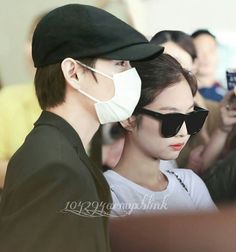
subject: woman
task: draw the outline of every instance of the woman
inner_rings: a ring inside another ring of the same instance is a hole
[[[141,97],[132,117],[120,123],[125,130],[125,143],[121,158],[116,167],[112,170],[105,172],[105,176],[110,186],[114,204],[112,214],[119,215],[157,211],[161,212],[180,211],[189,211],[201,209],[215,209],[215,206],[204,184],[199,177],[190,170],[182,169],[160,170],[160,159],[167,160],[176,159],[191,135],[197,133],[203,125],[209,111],[194,106],[194,101],[193,97],[197,89],[195,77],[188,71],[182,68],[180,64],[173,58],[166,54],[152,60],[133,64],[136,68],[142,80],[143,86]]]
[[[210,112],[204,127],[198,135],[192,137],[177,159],[178,167],[187,167],[192,169],[195,173],[201,174],[213,163],[217,160],[222,153],[224,148],[224,145],[233,126],[236,121],[231,112],[226,110],[225,104],[229,104],[229,99],[232,94],[232,92],[228,94],[220,104],[203,98],[199,92],[197,92],[194,98],[197,105],[202,107],[207,108]],[[197,53],[192,38],[187,34],[181,31],[171,30],[164,30],[155,34],[151,40],[152,43],[165,46],[165,52],[177,59],[183,67],[195,73],[197,72],[198,64]]]

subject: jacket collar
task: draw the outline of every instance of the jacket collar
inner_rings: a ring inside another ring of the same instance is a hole
[[[96,182],[96,184],[100,185],[100,189],[107,200],[107,197],[110,198],[109,187],[101,171],[92,165],[87,155],[81,140],[78,134],[75,130],[66,120],[59,116],[51,112],[47,111],[42,111],[42,112],[39,118],[35,123],[35,127],[42,125],[48,125],[54,127],[55,127],[67,138],[75,150],[81,160],[86,166],[90,171],[94,178]]]
[[[66,120],[54,113],[46,111],[42,111],[42,112],[39,118],[35,123],[35,127],[42,125],[49,125],[55,127],[67,138],[78,154],[82,154],[87,156],[81,140],[78,134],[74,129]]]

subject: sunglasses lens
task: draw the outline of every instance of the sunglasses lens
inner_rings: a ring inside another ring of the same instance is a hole
[[[149,110],[145,109],[144,108],[139,111],[138,112],[142,114],[148,115],[152,117],[157,120],[161,120],[162,124],[161,131],[162,136],[166,138],[169,138],[174,136],[178,133],[182,126],[184,121],[185,121],[188,133],[188,134],[192,135],[195,134],[200,131],[207,117],[208,113],[208,111],[199,107],[195,107],[195,111],[192,112],[188,114],[174,113],[167,114],[163,114]]]
[[[186,124],[188,132],[188,134],[192,135],[198,133],[201,129],[203,126],[208,114],[208,111],[204,111],[206,110],[202,111],[195,111],[190,114],[186,119]]]
[[[183,115],[179,114],[166,114],[164,118],[162,119],[162,123],[161,132],[163,136],[163,137],[168,138],[172,137],[176,135],[180,129],[183,123],[184,119]]]

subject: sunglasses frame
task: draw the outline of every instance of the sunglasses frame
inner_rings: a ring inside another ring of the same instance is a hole
[[[208,115],[209,111],[203,108],[196,106],[194,106],[194,110],[190,112],[185,114],[181,113],[168,113],[164,114],[151,110],[145,108],[141,108],[137,110],[135,110],[134,115],[140,114],[147,115],[155,119],[160,120],[163,122],[166,119],[164,118],[178,116],[180,121],[180,122],[172,133],[166,133],[162,125],[161,132],[163,136],[163,137],[167,138],[175,136],[178,133],[184,122],[186,123],[187,130],[189,135],[193,135],[199,132],[204,124],[205,121]],[[195,114],[198,114],[198,116],[200,112],[202,115],[201,122],[202,120],[201,125],[192,132],[191,131],[191,126],[187,120],[189,117]]]

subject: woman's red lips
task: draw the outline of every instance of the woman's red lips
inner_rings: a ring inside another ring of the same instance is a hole
[[[182,149],[184,145],[184,143],[180,143],[178,144],[170,145],[170,146],[173,150],[178,151]]]

